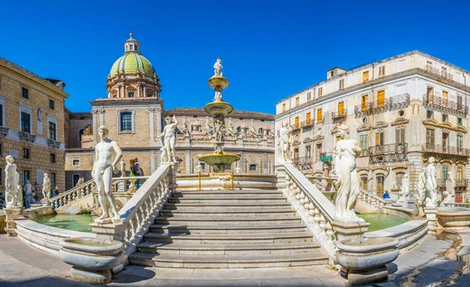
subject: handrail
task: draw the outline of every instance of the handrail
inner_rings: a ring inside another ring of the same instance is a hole
[[[48,200],[51,205],[52,209],[59,208],[76,201],[80,199],[93,192],[94,186],[95,185],[93,179],[76,186],[68,191],[58,194],[58,195],[48,199]]]
[[[176,188],[176,171],[173,163],[163,163],[158,168],[139,189],[129,201],[123,206],[119,212],[120,218],[123,220],[122,229],[116,229],[115,234],[123,240],[126,244],[124,258],[126,265],[129,255],[136,251],[137,246],[140,242],[154,220],[158,216],[166,201],[171,194]]]
[[[308,227],[310,227],[316,239],[332,260],[335,260],[334,241],[334,232],[331,224],[334,220],[335,207],[331,201],[312,183],[291,163],[285,163],[277,166],[278,174],[278,187],[284,187],[284,192],[292,203],[299,206],[298,213],[304,220]]]
[[[360,188],[360,194],[358,195],[358,199],[366,203],[367,204],[371,205],[380,209],[386,204],[385,200],[382,198],[369,191],[362,188]]]

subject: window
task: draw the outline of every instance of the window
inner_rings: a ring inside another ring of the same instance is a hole
[[[461,126],[462,124],[462,118],[457,118],[457,125]]]
[[[338,105],[338,115],[343,115],[345,111],[344,110],[344,102],[339,102]]]
[[[365,82],[369,81],[369,71],[365,71],[364,73],[363,71],[363,75],[362,79],[363,77],[362,81]]]
[[[30,159],[30,150],[27,148],[23,148],[23,158],[28,159]]]
[[[427,72],[432,72],[432,62],[428,61],[427,60],[426,69]]]
[[[311,150],[311,145],[306,145],[305,148],[305,154],[307,158],[311,158],[312,155]]]
[[[342,80],[339,80],[339,89],[344,89],[344,79],[340,79]]]
[[[80,175],[78,174],[74,174],[72,180],[73,178],[73,186],[75,187],[78,183],[78,182],[80,179]]]
[[[448,122],[448,115],[446,114],[442,114],[442,122]]]
[[[434,118],[434,114],[433,111],[427,110],[427,118],[430,119]]]
[[[463,148],[463,136],[461,135],[457,135],[457,150],[459,153],[462,152]]]
[[[460,181],[464,179],[463,170],[462,166],[457,166],[457,169],[456,178],[459,182]]]
[[[318,90],[318,97],[321,97],[322,95],[322,87],[319,87]]]
[[[23,183],[27,182],[26,181],[26,180],[30,180],[30,171],[28,170],[23,170]]]
[[[376,181],[377,195],[381,197],[383,196],[384,188],[384,175],[380,174],[376,176]]]
[[[49,139],[53,140],[57,140],[56,127],[56,123],[53,122],[49,122]]]
[[[55,188],[56,184],[56,173],[51,173],[50,175],[51,187],[54,188]]]
[[[379,146],[384,145],[384,133],[382,132],[377,132],[376,135],[376,143],[375,141],[376,146]]]
[[[441,76],[447,78],[447,68],[445,67],[441,67]]]
[[[56,163],[56,154],[52,153],[50,155],[50,162],[52,163]]]
[[[132,121],[132,112],[121,112],[120,115],[120,132],[127,131],[131,131],[133,130],[132,127],[133,126]]]
[[[307,95],[307,101],[310,101],[311,99],[311,92],[308,92]]]
[[[443,105],[447,106],[448,104],[448,92],[446,91],[442,91],[442,97]]]
[[[128,96],[129,98],[133,98],[134,96],[134,92],[128,92]]]
[[[315,155],[316,161],[319,161],[321,156],[322,150],[322,144],[317,144],[316,147],[316,153]]]
[[[55,109],[55,102],[53,100],[49,100],[49,108],[53,110]]]
[[[282,112],[285,112],[286,110],[286,103],[283,103],[282,106]]]
[[[201,168],[204,172],[206,170],[206,166],[205,163],[200,162]]]
[[[368,149],[368,135],[360,135],[360,148],[364,150],[364,149]]]
[[[426,147],[429,148],[434,148],[435,140],[435,130],[433,129],[426,129]]]
[[[362,111],[366,111],[368,106],[368,95],[363,95],[361,101],[361,107]]]
[[[263,135],[263,128],[258,128],[258,134]]]
[[[0,126],[4,126],[3,119],[4,112],[3,111],[4,107],[3,103],[0,103]]]
[[[442,181],[445,182],[448,178],[449,166],[447,164],[443,164],[445,165],[442,165]]]
[[[378,91],[377,94],[377,108],[383,108],[385,104],[385,92],[383,89],[382,91]]]
[[[80,166],[80,160],[78,159],[73,159],[72,161],[72,165],[75,166]]]
[[[255,164],[250,164],[249,167],[249,171],[256,171],[257,169],[257,165]]]
[[[31,133],[31,116],[30,114],[25,112],[21,112],[21,130],[22,132]]]
[[[300,124],[299,117],[295,117],[295,128],[299,128],[300,126]]]
[[[399,129],[396,129],[395,132],[395,138],[396,136],[395,143],[398,144],[404,144],[405,142],[405,129],[403,128]]]
[[[296,148],[294,150],[294,160],[298,161],[299,155],[299,150],[300,149]]]
[[[457,107],[460,111],[463,107],[462,100],[462,96],[458,95],[457,98]]]
[[[322,109],[320,108],[321,109],[317,109],[317,123],[320,124],[322,123]]]
[[[379,77],[384,77],[385,75],[385,66],[381,66],[380,68],[379,66]]]
[[[426,93],[428,97],[428,101],[432,101],[433,100],[429,98],[434,96],[434,87],[430,86],[427,87],[427,91]]]
[[[299,106],[299,97],[296,97],[295,101],[295,105],[298,106]]]
[[[311,123],[311,113],[309,112],[307,113],[306,114],[306,123],[309,124]]]
[[[22,97],[25,99],[29,99],[29,93],[28,89],[27,89],[23,87],[22,90]]]
[[[368,190],[368,179],[367,175],[363,175],[363,177],[361,174],[361,188],[365,190]]]
[[[449,139],[449,133],[443,133],[442,136],[442,144],[443,150],[444,152],[448,151]]]

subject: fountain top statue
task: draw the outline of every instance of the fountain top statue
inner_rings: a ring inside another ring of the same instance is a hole
[[[214,76],[212,77],[222,77],[223,72],[222,74],[221,70],[223,67],[221,63],[222,62],[222,58],[218,58],[216,62],[213,67],[214,67]]]

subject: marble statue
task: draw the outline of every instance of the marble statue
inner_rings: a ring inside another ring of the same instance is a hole
[[[183,124],[183,134],[186,136],[184,137],[190,138],[191,136],[189,129],[186,122],[184,123]]]
[[[29,180],[26,180],[26,182],[24,186],[25,202],[25,206],[26,208],[30,208],[30,204],[32,203],[33,199],[32,185]]]
[[[166,154],[165,161],[164,161],[162,156],[162,162],[169,162],[171,161],[176,162],[175,155],[176,130],[176,129],[178,122],[175,116],[173,116],[173,121],[172,123],[172,118],[168,117],[165,118],[166,124],[163,131],[158,137],[159,138],[164,137],[164,139],[163,146]]]
[[[20,202],[21,202],[20,198],[21,194],[19,194],[19,174],[17,171],[17,167],[14,162],[15,160],[13,156],[9,155],[4,159],[6,159],[5,174],[5,199],[7,208],[14,207],[18,207]]]
[[[221,63],[222,62],[222,58],[218,58],[216,61],[216,62],[213,67],[214,67],[214,77],[222,77],[222,73],[223,74],[221,70],[223,67]]]
[[[425,188],[428,193],[428,197],[426,200],[426,206],[429,207],[436,207],[437,205],[437,186],[435,164],[435,158],[431,156],[428,160],[428,164],[425,169],[426,180],[426,184]]]
[[[290,152],[291,148],[291,129],[287,122],[288,121],[284,121],[280,130],[280,133],[277,145],[278,147],[278,156],[280,161],[283,162],[290,162],[291,160],[291,156]]]
[[[83,184],[84,182],[84,178],[82,177],[80,177],[77,183],[77,186]]]
[[[409,190],[409,179],[408,174],[405,173],[403,179],[402,178],[402,183],[400,195],[401,195],[400,199],[397,201],[402,203],[402,207],[404,208],[408,208]]]
[[[116,142],[107,138],[109,131],[105,126],[100,126],[97,131],[99,137],[99,141],[95,147],[95,161],[92,170],[92,176],[95,183],[98,195],[98,200],[103,214],[95,221],[104,223],[104,220],[111,218],[110,217],[107,204],[108,202],[114,214],[113,221],[119,220],[120,216],[118,212],[115,199],[112,190],[112,174],[118,172],[117,165],[123,155],[121,149]]]
[[[242,173],[241,172],[241,170],[240,166],[237,165],[235,169],[235,173],[238,174]]]
[[[198,162],[199,163],[195,166],[194,171],[197,175],[198,174],[202,172],[202,167],[200,163]]]
[[[124,177],[126,174],[126,169],[125,171],[126,165],[126,164],[123,158],[122,158],[120,162],[120,165],[121,177]]]
[[[161,155],[160,154],[161,160],[162,161],[160,162],[165,163],[170,161],[168,157],[167,152],[165,147],[161,147],[160,149]]]
[[[225,129],[225,125],[223,116],[214,116],[214,127],[212,136],[214,140],[213,142],[214,144],[214,153],[224,153],[223,145],[224,141]]]
[[[356,158],[360,155],[361,149],[357,144],[356,140],[346,138],[349,134],[349,129],[346,125],[342,124],[337,129],[337,135],[341,139],[336,143],[335,154],[335,166],[337,178],[334,183],[334,185],[337,191],[335,206],[336,211],[335,214],[336,220],[343,221],[363,222],[363,220],[357,217],[355,213],[355,207],[358,196],[360,192],[359,178],[356,167]]]
[[[446,191],[444,192],[445,198],[443,201],[443,203],[455,203],[455,180],[451,172],[448,172],[448,177],[445,184],[446,186]]]
[[[43,199],[48,201],[50,192],[51,188],[51,185],[49,177],[47,173],[44,173],[43,184],[42,189]]]

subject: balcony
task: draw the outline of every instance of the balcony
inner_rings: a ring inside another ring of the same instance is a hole
[[[24,132],[20,131],[19,134],[20,139],[26,141],[31,142],[35,142],[36,137],[37,136],[26,132]]]
[[[309,121],[304,121],[300,124],[301,128],[305,129],[310,128],[314,126],[314,120],[312,119]]]
[[[339,121],[341,121],[345,119],[346,119],[347,115],[346,109],[340,113],[338,112],[332,112],[332,114],[331,114],[333,122],[335,123]]]
[[[405,93],[388,98],[381,102],[368,102],[360,105],[356,105],[354,109],[356,119],[357,118],[377,114],[395,110],[407,108],[410,103],[410,95],[407,93]]]
[[[388,163],[399,162],[403,162],[407,161],[407,143],[400,143],[396,144],[391,144],[374,146],[368,148],[369,154],[369,163],[372,164]]]
[[[47,142],[48,142],[48,146],[51,147],[56,148],[60,148],[61,143],[62,142],[58,141],[52,139],[48,139]]]
[[[462,104],[456,103],[447,99],[442,98],[434,95],[435,94],[423,94],[423,105],[426,109],[435,111],[440,112],[444,114],[450,114],[460,118],[465,118],[468,113],[468,107]]]
[[[0,137],[6,137],[8,134],[9,128],[1,126],[0,127]]]
[[[297,157],[299,158],[294,158],[293,163],[293,165],[297,167],[300,171],[305,172],[312,171],[312,157]]]
[[[445,70],[440,69],[436,68],[431,67],[433,66],[425,65],[423,69],[428,73],[433,74],[440,77],[452,82],[453,80],[453,75],[449,72]]]
[[[459,147],[452,147],[444,145],[426,144],[422,146],[423,156],[428,157],[432,156],[438,159],[461,160],[466,161],[470,153],[470,149]]]

